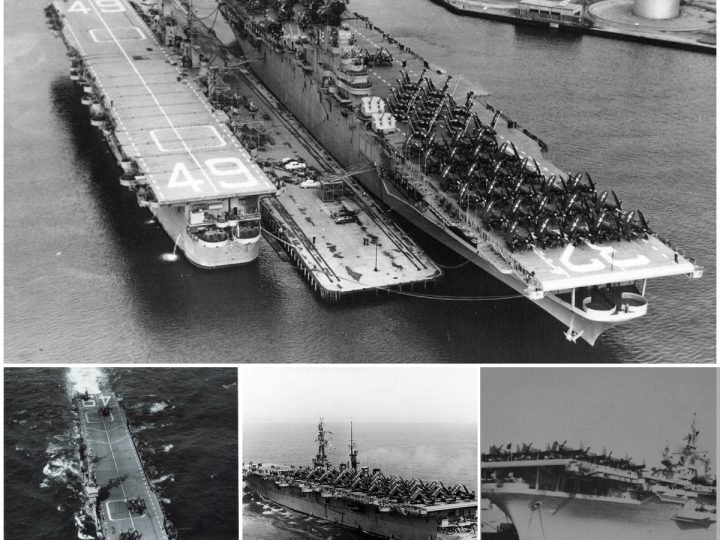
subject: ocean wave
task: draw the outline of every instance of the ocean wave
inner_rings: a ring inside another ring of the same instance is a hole
[[[166,454],[167,453],[175,446],[173,444],[163,445],[163,450]]]
[[[72,476],[78,477],[80,476],[80,472],[76,464],[71,460],[65,457],[60,456],[49,461],[43,468],[43,473],[46,477],[46,479],[65,480]]]
[[[46,455],[51,456],[55,456],[65,449],[64,448],[64,447],[58,444],[51,441],[45,451]]]
[[[223,388],[227,390],[237,386],[237,382],[234,382],[226,385],[222,385]]]
[[[81,512],[78,512],[73,515],[76,526],[77,532],[77,538],[81,540],[92,540],[97,537],[92,532],[95,526],[93,521],[88,515]]]
[[[68,392],[71,397],[80,392],[87,392],[93,394],[101,393],[101,387],[107,385],[107,377],[102,368],[88,367],[73,367],[68,369],[67,380],[67,384]]]
[[[157,479],[153,480],[151,480],[151,483],[155,485],[162,483],[169,480],[169,481],[174,482],[174,475],[172,474],[167,474],[169,475],[164,475]]]
[[[154,414],[158,413],[164,410],[169,406],[169,402],[165,400],[161,400],[161,401],[154,403],[153,404],[150,408],[150,412]]]
[[[134,427],[133,428],[133,432],[136,433],[150,429],[155,427],[154,423],[145,423],[138,426]]]

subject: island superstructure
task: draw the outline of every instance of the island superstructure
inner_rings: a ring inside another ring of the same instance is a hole
[[[259,198],[275,193],[276,189],[227,127],[224,112],[213,110],[208,101],[188,79],[188,74],[163,48],[175,42],[175,28],[167,29],[165,43],[159,43],[148,26],[126,0],[75,0],[66,2],[54,1],[46,12],[60,32],[68,48],[72,64],[69,76],[83,87],[82,101],[89,106],[90,122],[101,130],[123,170],[120,182],[136,191],[139,203],[149,208],[177,247],[197,266],[211,268],[247,263],[258,257],[260,233]]]
[[[683,274],[697,279],[703,269],[651,230],[641,211],[625,209],[614,192],[598,191],[588,174],[565,172],[545,158],[546,146],[540,139],[488,103],[476,107],[481,91],[471,91],[456,99],[452,78],[372,23],[367,17],[347,11],[344,1],[278,2],[229,0],[218,5],[233,28],[252,71],[346,169],[362,171],[355,175],[362,185],[403,218],[531,300],[567,326],[566,337],[573,341],[580,337],[592,345],[607,328],[644,316],[647,312],[646,285],[648,279]]]
[[[711,540],[717,537],[717,492],[708,452],[697,450],[697,431],[694,419],[685,446],[673,454],[667,445],[662,456],[662,468],[646,469],[644,465],[635,465],[628,459],[613,458],[612,453],[599,455],[588,452],[589,448],[572,449],[557,441],[543,451],[526,444],[512,452],[511,446],[492,446],[488,454],[482,454],[482,495],[500,508],[512,521],[521,540],[548,538],[556,540],[569,540],[579,538],[613,538],[619,540],[634,540],[642,538],[657,540]]]
[[[265,499],[299,512],[380,537],[401,540],[469,539],[477,537],[477,496],[464,486],[445,486],[439,482],[425,482],[414,478],[406,480],[398,476],[385,476],[378,467],[371,470],[358,464],[356,446],[351,433],[349,462],[333,466],[327,456],[328,434],[321,419],[318,425],[317,452],[310,466],[288,466],[250,463],[244,469],[244,479],[247,487]]]
[[[77,452],[85,500],[83,512],[95,522],[96,538],[111,540],[170,540],[177,538],[177,533],[170,521],[166,519],[158,496],[149,483],[131,433],[121,397],[111,393],[85,394],[76,394],[73,399],[75,410],[77,414]]]

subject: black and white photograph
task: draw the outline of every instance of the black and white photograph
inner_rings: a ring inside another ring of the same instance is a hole
[[[116,362],[479,363],[712,363],[716,356],[716,106],[715,101],[716,3],[712,0],[392,0],[61,0],[31,0],[4,4],[4,210],[5,360],[12,363]]]
[[[481,501],[482,538],[501,540],[608,540],[713,540],[717,538],[717,487],[716,478],[718,421],[717,394],[718,371],[714,368],[483,368],[481,375]]]
[[[478,460],[479,375],[477,366],[246,366],[241,369],[243,485],[242,530],[244,539],[265,540],[360,540],[368,538],[389,538],[409,540],[469,540],[478,537]]]
[[[38,368],[4,369],[4,501],[3,538],[10,540],[172,540],[191,539],[226,540],[239,539],[238,410],[237,368],[216,368]]]

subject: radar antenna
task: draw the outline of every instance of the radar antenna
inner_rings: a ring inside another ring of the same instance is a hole
[[[350,443],[349,447],[350,449],[350,459],[351,469],[356,472],[357,469],[357,456],[358,452],[356,448],[356,445],[353,440],[352,419],[350,423],[351,424]]]

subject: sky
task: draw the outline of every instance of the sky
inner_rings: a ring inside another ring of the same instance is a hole
[[[682,440],[689,432],[693,413],[697,413],[698,448],[717,455],[717,372],[714,368],[644,367],[548,368],[483,368],[481,375],[481,449],[486,453],[491,444],[524,443],[531,442],[542,449],[556,440],[577,448],[581,441],[595,452],[602,453],[604,447],[616,457],[631,457],[635,463],[642,464],[644,459],[648,467],[658,466],[667,440],[672,451],[678,451],[684,444]],[[712,458],[714,471],[717,460]]]
[[[345,421],[351,418],[359,422],[442,422],[477,423],[479,414],[479,370],[477,366],[369,365],[334,366],[330,365],[304,366],[260,366],[246,365],[241,370],[243,421],[271,420],[303,422],[323,417],[328,421]]]

